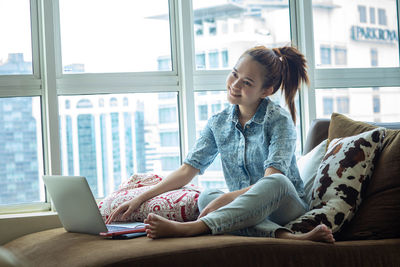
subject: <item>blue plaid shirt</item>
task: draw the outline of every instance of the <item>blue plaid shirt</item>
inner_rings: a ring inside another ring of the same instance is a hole
[[[211,117],[202,132],[200,137],[183,162],[188,164],[199,170],[199,174],[203,174],[206,168],[212,163],[216,156],[220,153],[223,171],[226,183],[230,191],[235,191],[252,185],[264,176],[265,170],[269,167],[273,167],[279,170],[292,181],[300,197],[304,196],[303,183],[299,174],[294,153],[296,146],[296,130],[289,113],[281,107],[273,102],[268,97],[261,101],[253,118],[246,123],[244,129],[240,124],[238,116],[238,105],[232,105],[221,112]]]

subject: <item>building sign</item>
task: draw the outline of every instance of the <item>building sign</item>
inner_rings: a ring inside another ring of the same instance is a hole
[[[352,26],[351,29],[351,36],[352,40],[357,41],[381,42],[386,43],[393,43],[398,41],[397,31],[393,30],[385,29],[370,27]]]

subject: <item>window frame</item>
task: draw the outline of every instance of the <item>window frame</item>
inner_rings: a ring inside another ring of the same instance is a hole
[[[62,74],[60,27],[58,1],[30,0],[31,6],[31,26],[33,75],[8,75],[0,76],[0,97],[40,96],[42,104],[43,170],[45,174],[61,174],[60,143],[58,113],[58,95],[69,95],[116,93],[178,92],[178,115],[180,132],[179,136],[181,161],[188,152],[190,147],[194,145],[196,133],[194,96],[195,92],[224,90],[226,77],[231,70],[197,70],[195,64],[194,34],[192,1],[169,0],[171,43],[171,51],[172,71],[130,73]],[[302,88],[300,92],[300,117],[302,141],[305,140],[306,133],[312,120],[316,118],[315,93],[315,88],[321,89],[367,87],[385,87],[400,86],[400,67],[384,68],[315,68],[314,40],[313,31],[305,29],[313,29],[312,1],[300,0],[288,0],[292,43],[299,48],[307,58],[309,68],[310,86]],[[51,210],[50,200],[47,196],[46,202],[1,206],[0,214],[45,211]],[[400,14],[400,0],[396,0],[397,8],[397,13]],[[398,14],[396,25],[400,28],[400,21]]]

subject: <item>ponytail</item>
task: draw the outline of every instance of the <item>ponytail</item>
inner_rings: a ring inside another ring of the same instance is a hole
[[[273,88],[273,93],[280,89],[281,89],[284,94],[286,103],[290,111],[293,122],[296,123],[296,109],[294,100],[297,92],[300,88],[302,82],[308,84],[309,82],[305,57],[294,47],[284,47],[269,49],[263,46],[257,46],[246,51],[243,55],[247,54],[251,56],[266,68],[266,75],[264,81],[263,88]]]

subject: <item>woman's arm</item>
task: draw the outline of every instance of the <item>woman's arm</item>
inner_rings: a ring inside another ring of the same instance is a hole
[[[222,195],[208,204],[203,210],[200,214],[199,217],[200,218],[215,210],[216,210],[228,204],[241,195],[248,191],[253,185],[252,185],[245,188],[238,190],[226,193]],[[264,177],[266,177],[273,174],[278,173],[282,174],[282,172],[278,170],[273,167],[268,167],[265,171]]]
[[[106,223],[111,223],[118,215],[123,214],[121,219],[125,219],[129,216],[144,202],[156,196],[169,191],[181,188],[190,182],[195,176],[199,170],[187,164],[183,164],[180,168],[173,172],[164,179],[159,183],[149,190],[146,191],[131,200],[126,202],[121,205],[111,213],[110,217],[106,221]]]

